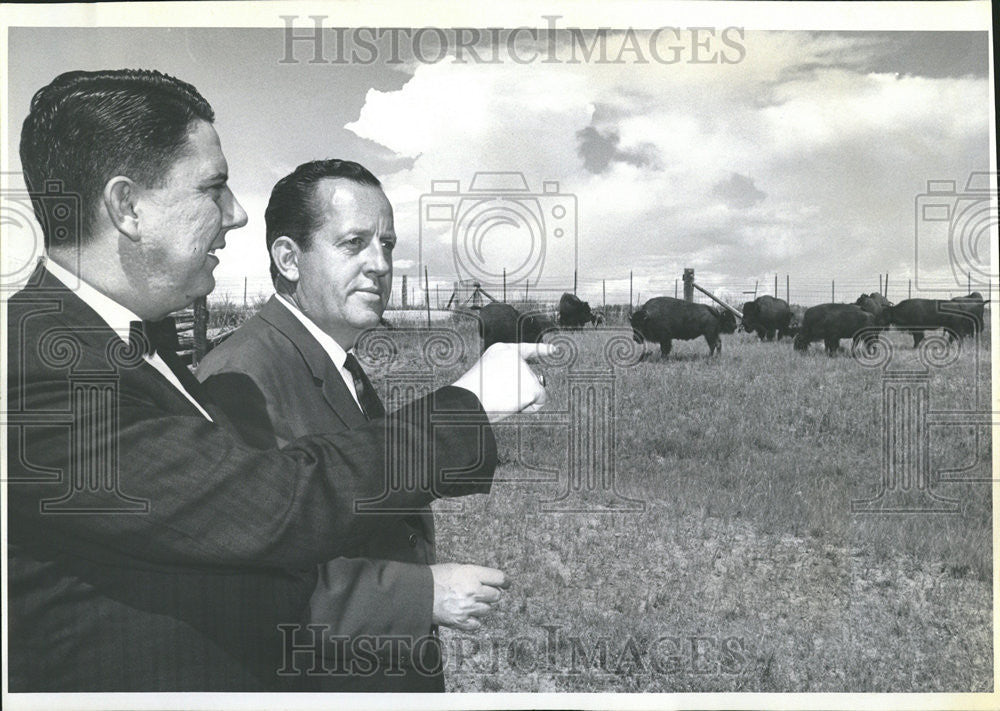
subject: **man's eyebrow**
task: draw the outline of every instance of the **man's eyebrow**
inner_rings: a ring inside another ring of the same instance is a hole
[[[208,177],[203,182],[207,184],[223,182],[224,183],[228,181],[228,176],[227,172],[220,171]]]

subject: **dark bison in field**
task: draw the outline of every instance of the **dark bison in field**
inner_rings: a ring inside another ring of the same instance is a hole
[[[828,303],[812,307],[806,310],[801,328],[794,341],[794,349],[805,353],[812,342],[822,340],[828,355],[832,356],[837,352],[841,338],[852,338],[852,348],[856,347],[861,340],[870,340],[876,334],[872,329],[877,325],[875,316],[855,304]],[[870,329],[863,337],[861,332],[865,329]]]
[[[801,328],[807,308],[804,306],[797,304],[793,304],[789,306],[791,314],[787,330],[788,333],[793,336],[797,334]]]
[[[482,347],[483,351],[495,343],[537,343],[545,331],[555,328],[554,321],[543,314],[520,314],[514,307],[504,303],[489,303],[479,310],[479,332],[482,339]]]
[[[888,318],[892,326],[912,334],[915,348],[922,341],[925,331],[942,328],[946,330],[950,341],[982,332],[984,307],[988,300],[984,301],[980,292],[973,292],[968,295],[947,300],[925,299],[917,298],[904,300],[890,309]]]
[[[867,312],[873,315],[875,321],[875,325],[879,327],[889,327],[890,308],[894,305],[886,299],[883,295],[877,292],[873,292],[869,294],[863,294],[856,300],[855,304]]]
[[[669,297],[655,297],[648,301],[632,315],[631,322],[636,342],[642,343],[646,340],[659,344],[662,356],[667,356],[671,351],[673,339],[689,340],[704,336],[709,346],[711,355],[721,351],[720,333],[734,333],[736,326],[735,316],[728,310],[720,311],[707,306]]]
[[[792,313],[787,302],[768,295],[758,297],[753,301],[744,303],[742,309],[742,328],[748,332],[755,332],[761,340],[773,341],[777,337],[779,341],[783,336],[790,335],[789,328]]]
[[[559,302],[559,325],[568,328],[577,328],[589,323],[596,325],[603,322],[603,316],[599,313],[591,310],[589,303],[580,299],[574,295],[567,292],[562,295]]]

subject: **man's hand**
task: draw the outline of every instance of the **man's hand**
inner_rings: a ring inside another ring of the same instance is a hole
[[[472,565],[445,563],[430,566],[434,584],[433,623],[466,631],[474,631],[481,626],[480,618],[489,613],[493,605],[500,600],[500,589],[508,587],[509,583],[504,573],[497,569]]]
[[[545,388],[539,377],[527,365],[526,361],[553,354],[555,347],[548,344],[516,344],[498,343],[489,347],[472,367],[453,384],[471,391],[478,397],[492,424],[520,412],[535,412],[543,406],[546,400]]]

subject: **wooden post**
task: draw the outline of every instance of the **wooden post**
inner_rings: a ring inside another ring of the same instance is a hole
[[[684,268],[682,277],[684,292],[684,301],[692,302],[694,298],[694,268]]]
[[[889,273],[886,273],[885,277],[884,288],[883,297],[887,298],[889,279]]]
[[[243,307],[246,308],[247,306],[247,278],[245,275],[244,280],[244,288],[243,303]]]
[[[678,298],[678,279],[675,279],[675,283],[674,298]]]
[[[606,280],[602,279],[602,297],[603,307],[606,308]]]
[[[879,293],[882,294],[883,292],[883,280],[881,272],[879,275]]]
[[[502,280],[503,278],[502,287],[502,299],[503,303],[506,303],[506,270],[507,269],[503,268],[503,273]]]
[[[967,271],[967,293],[971,293],[971,271]]]
[[[777,298],[778,296],[778,276],[779,275],[775,274],[774,281],[774,297]]]
[[[425,276],[425,297],[427,320],[427,327],[430,328],[431,326],[431,321],[429,293],[429,284],[427,267],[426,264],[424,268]]]
[[[578,273],[576,269],[574,271],[574,281],[573,294],[576,295],[577,293],[578,277]]]
[[[401,309],[406,310],[408,302],[407,275],[402,275],[401,296],[402,301],[401,304]]]
[[[786,274],[786,302],[790,304],[790,279],[788,274]]]
[[[630,283],[629,290],[629,313],[632,309],[633,299],[633,273],[630,269],[630,273],[629,282]]]
[[[835,280],[831,280],[831,302],[835,302]]]
[[[912,279],[908,279],[908,299],[913,297],[912,296]]]
[[[208,319],[207,296],[201,296],[194,301],[193,308],[194,321],[193,326],[193,342],[192,365],[197,365],[204,357],[208,351],[207,329],[208,323]]]

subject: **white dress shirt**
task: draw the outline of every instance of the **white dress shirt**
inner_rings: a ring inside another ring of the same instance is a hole
[[[142,320],[130,310],[99,291],[78,276],[70,272],[52,260],[46,259],[45,267],[48,272],[68,287],[98,315],[124,342],[128,343],[131,322]],[[143,359],[148,363],[193,404],[204,417],[212,422],[212,418],[183,386],[164,361],[156,354],[146,354]]]
[[[361,405],[356,392],[353,375],[344,366],[348,352],[343,349],[335,340],[322,330],[289,299],[280,293],[275,293],[277,298],[303,325],[318,342],[328,355],[340,374],[353,398],[360,408],[364,411]]]

